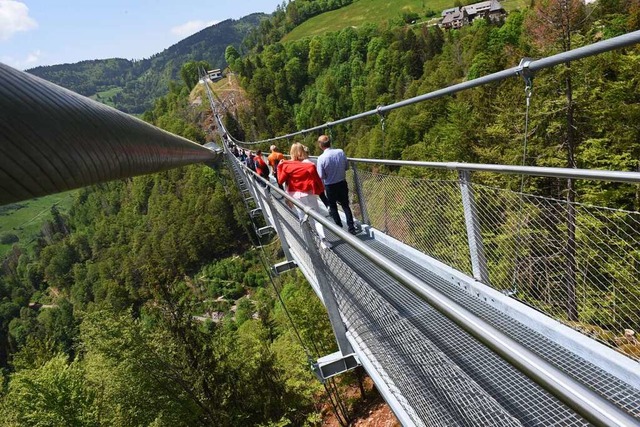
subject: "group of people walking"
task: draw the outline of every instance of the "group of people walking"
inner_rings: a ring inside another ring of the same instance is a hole
[[[284,156],[275,145],[271,145],[267,161],[281,189],[284,185],[288,194],[302,204],[315,210],[319,210],[318,198],[322,201],[329,210],[330,214],[336,225],[344,226],[336,205],[340,204],[345,215],[348,229],[351,234],[357,234],[359,230],[356,225],[349,205],[348,186],[346,179],[346,172],[348,168],[348,160],[343,150],[331,147],[331,138],[327,135],[321,135],[318,139],[317,143],[322,152],[317,161],[317,165],[310,161],[307,147],[299,143],[295,143],[290,147],[290,160],[285,160]],[[266,167],[268,177],[268,168],[262,157],[262,153],[258,150],[255,156],[241,152],[238,156],[247,166],[262,176]],[[321,224],[312,221],[321,240],[321,245],[326,248],[331,246],[327,240]],[[300,208],[295,208],[300,219],[305,215]]]

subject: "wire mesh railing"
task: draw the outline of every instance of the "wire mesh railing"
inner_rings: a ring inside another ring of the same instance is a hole
[[[371,226],[467,274],[471,274],[471,267],[465,227],[464,213],[460,201],[460,189],[457,181],[442,181],[423,179],[412,179],[399,176],[361,170],[357,172],[362,186],[362,193]],[[349,175],[350,182],[354,180],[353,174]]]
[[[474,213],[465,213],[460,179],[454,179],[452,173],[439,173],[437,178],[415,178],[360,169],[356,173],[362,188],[362,200],[353,201],[358,213],[361,201],[367,210],[371,226],[408,245],[468,275],[473,275],[473,257],[470,249],[469,234],[474,232],[467,228],[465,216],[474,215],[476,239],[482,242],[488,278],[475,277],[492,287],[544,312],[550,316],[635,358],[640,358],[640,352],[635,335],[640,328],[640,212],[593,205],[533,194],[528,194],[478,182],[473,183],[476,208]],[[352,172],[349,177],[350,186],[355,185],[355,177]],[[570,238],[575,248],[570,251]],[[569,206],[575,214],[569,215]]]

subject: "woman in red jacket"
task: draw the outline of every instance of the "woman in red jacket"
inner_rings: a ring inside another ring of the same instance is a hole
[[[317,172],[315,164],[309,161],[304,161],[308,158],[308,154],[303,145],[299,143],[294,143],[291,148],[290,152],[291,160],[279,162],[277,169],[277,174],[278,184],[286,184],[286,190],[289,195],[303,204],[319,212],[318,200],[318,196],[324,192],[324,186]],[[311,219],[321,240],[321,247],[328,248],[332,246],[327,242],[322,225]],[[296,207],[296,209],[299,219],[304,218],[304,211]]]

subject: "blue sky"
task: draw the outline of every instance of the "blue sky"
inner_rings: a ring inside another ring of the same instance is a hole
[[[83,60],[117,57],[131,59],[142,59],[157,53],[205,27],[229,18],[237,19],[254,12],[272,13],[283,0],[213,0],[209,1],[181,0],[84,0],[0,0],[0,61],[16,68],[27,69],[35,66],[77,62]]]

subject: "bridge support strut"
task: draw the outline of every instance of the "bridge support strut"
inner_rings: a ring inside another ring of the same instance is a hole
[[[330,322],[338,345],[339,351],[319,359],[313,366],[314,371],[318,377],[323,382],[327,379],[340,373],[345,372],[360,365],[354,353],[354,351],[346,335],[347,330],[345,325],[341,318],[337,301],[325,272],[321,261],[322,257],[316,244],[311,228],[309,217],[305,215],[301,223],[304,238],[317,280],[323,301],[328,313]]]
[[[463,207],[472,267],[474,278],[479,281],[485,284],[490,284],[486,258],[482,239],[479,219],[469,171],[463,170],[459,172],[459,180],[462,198]]]
[[[339,348],[339,351],[320,358],[312,366],[315,374],[322,382],[331,377],[352,369],[360,365],[360,364],[346,335],[347,330],[345,325],[341,318],[337,302],[328,279],[324,271],[321,261],[321,255],[315,241],[311,228],[309,217],[305,216],[301,223],[303,234],[316,276],[323,301],[328,313],[330,322]]]

